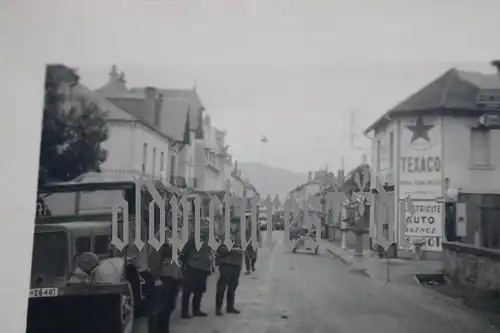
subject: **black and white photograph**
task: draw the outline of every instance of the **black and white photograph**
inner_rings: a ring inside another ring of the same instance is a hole
[[[0,331],[36,333],[318,333],[389,332],[500,333],[500,149],[500,86],[499,1],[446,1],[206,0],[49,1],[45,4],[6,0],[0,7],[0,39],[7,50],[0,58],[5,67],[1,106],[8,114],[2,139],[3,228],[0,244],[6,261],[0,287],[7,303],[0,306]],[[7,104],[31,101],[30,106],[11,106]],[[19,65],[35,57],[37,65]],[[30,95],[28,87],[37,87],[36,95]],[[19,80],[39,80],[28,85]]]

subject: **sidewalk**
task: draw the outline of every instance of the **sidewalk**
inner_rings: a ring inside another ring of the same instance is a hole
[[[436,260],[422,260],[393,258],[388,260],[379,258],[373,254],[372,250],[363,250],[363,256],[355,256],[354,251],[349,249],[343,250],[340,245],[330,241],[322,240],[322,245],[328,253],[340,259],[344,264],[352,266],[355,270],[364,271],[373,281],[381,283],[387,283],[388,277],[390,282],[407,283],[417,284],[414,274],[441,274],[443,266],[442,261]]]

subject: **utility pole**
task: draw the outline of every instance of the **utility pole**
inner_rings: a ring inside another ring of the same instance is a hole
[[[360,130],[356,128],[355,113],[356,111],[352,110],[350,112],[350,138],[351,148],[358,151],[361,151],[361,163],[363,164],[367,163],[368,157],[367,159],[367,154],[370,150],[370,148],[368,147],[357,146],[355,140],[356,142],[356,137],[360,134],[356,133]]]

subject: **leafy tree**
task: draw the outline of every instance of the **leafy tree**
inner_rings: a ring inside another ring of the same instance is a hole
[[[48,65],[46,73],[45,92],[39,166],[39,186],[54,181],[69,181],[85,173],[93,171],[100,172],[99,166],[107,158],[107,153],[100,144],[108,138],[108,133],[103,111],[95,103],[84,97],[71,98],[68,102],[68,94],[64,94],[64,89],[71,89],[78,85],[79,77],[74,70],[62,65]]]
[[[371,170],[369,164],[360,164],[349,172],[346,177],[344,182],[340,190],[341,192],[346,193],[347,197],[349,197],[355,192],[369,192],[371,187],[370,179],[371,175]],[[364,189],[360,189],[356,181],[355,174],[359,174],[359,181],[361,186],[364,182],[365,174],[368,177],[367,182],[365,185]]]

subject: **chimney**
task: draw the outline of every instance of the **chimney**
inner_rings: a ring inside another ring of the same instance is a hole
[[[500,76],[500,60],[493,60],[492,62],[491,60],[491,65],[497,69],[497,74],[499,74]]]
[[[118,85],[120,89],[127,90],[126,85],[125,75],[124,72],[121,72],[117,80]]]
[[[308,182],[312,182],[313,178],[313,173],[314,172],[310,171],[308,173]]]
[[[157,94],[157,89],[154,87],[153,87],[147,86],[149,87],[145,87],[144,91],[146,99],[154,100],[156,98]]]
[[[157,89],[153,87],[145,87],[144,92],[145,96],[144,103],[145,105],[143,110],[142,110],[144,117],[150,124],[154,124],[155,126],[159,126],[160,122],[161,111],[163,102],[163,97],[159,94]]]
[[[205,115],[204,121],[203,121],[206,126],[210,127],[211,123],[211,120],[209,115]]]
[[[161,121],[162,112],[163,102],[163,96],[160,92],[160,94],[158,94],[155,100],[154,111],[154,122],[155,126],[160,127]]]
[[[118,73],[117,71],[117,67],[116,65],[112,65],[112,68],[110,73],[109,74],[109,79],[110,83],[114,83],[119,81],[120,78]]]

